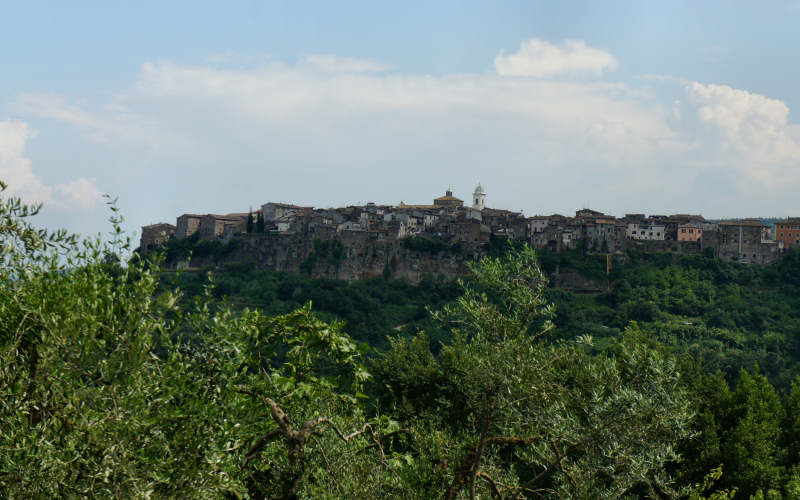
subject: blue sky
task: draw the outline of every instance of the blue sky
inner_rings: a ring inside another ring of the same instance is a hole
[[[105,230],[106,212],[98,193],[118,195],[130,230],[186,212],[243,212],[267,201],[291,201],[323,207],[364,202],[426,202],[450,185],[465,200],[479,180],[486,187],[488,205],[536,213],[569,213],[586,205],[612,214],[698,212],[710,217],[757,215],[797,216],[800,187],[800,130],[795,111],[800,108],[800,1],[767,2],[401,2],[0,2],[0,176],[10,182],[12,193],[45,203],[41,223],[90,234]]]

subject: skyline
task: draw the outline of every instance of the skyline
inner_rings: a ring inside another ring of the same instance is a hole
[[[699,213],[708,218],[797,216],[800,185],[800,126],[791,111],[800,107],[800,67],[792,50],[800,41],[800,3],[691,2],[644,6],[632,2],[588,3],[504,2],[498,5],[456,1],[395,7],[356,2],[332,5],[321,2],[241,2],[222,9],[209,3],[137,4],[83,2],[66,7],[42,3],[2,5],[0,63],[5,70],[0,86],[0,177],[28,201],[44,201],[41,223],[93,235],[108,230],[101,192],[117,197],[132,237],[141,226],[188,213],[238,213],[271,201],[326,207],[361,203],[419,203],[439,195],[448,187],[465,200],[479,181],[487,189],[487,205],[536,215],[590,208],[614,215],[629,213]]]

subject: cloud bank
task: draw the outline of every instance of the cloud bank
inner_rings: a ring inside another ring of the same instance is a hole
[[[64,184],[47,185],[43,183],[33,171],[31,161],[26,155],[26,142],[37,136],[37,132],[29,127],[27,123],[13,119],[0,122],[0,179],[8,185],[7,194],[20,197],[30,203],[42,203],[55,207],[72,207],[91,208],[100,200],[101,194],[94,179],[81,178]]]
[[[515,54],[497,53],[494,73],[430,76],[391,72],[387,64],[329,55],[307,55],[296,64],[274,62],[244,69],[163,61],[143,63],[137,80],[105,102],[78,103],[58,95],[22,94],[15,105],[22,114],[72,124],[90,140],[130,148],[149,148],[178,159],[156,167],[161,183],[131,175],[131,191],[174,200],[181,210],[246,210],[241,201],[255,205],[269,200],[331,205],[371,200],[393,203],[423,201],[446,186],[469,191],[480,180],[489,191],[490,205],[536,212],[567,212],[584,205],[619,214],[629,211],[695,211],[711,216],[783,213],[793,205],[800,182],[800,136],[784,102],[728,86],[659,78],[642,79],[641,86],[607,80],[604,74],[620,65],[612,54],[576,39],[553,44],[536,38],[524,41]],[[164,207],[164,219],[176,215]]]

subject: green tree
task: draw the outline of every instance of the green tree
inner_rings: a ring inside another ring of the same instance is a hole
[[[383,417],[367,418],[359,406],[360,389],[368,375],[361,363],[362,352],[337,324],[322,323],[307,306],[286,315],[270,317],[249,309],[235,312],[226,305],[213,305],[210,287],[188,314],[177,308],[178,294],[172,290],[158,292],[158,264],[135,256],[124,264],[108,255],[126,255],[129,245],[120,228],[121,219],[112,203],[112,241],[87,240],[78,244],[74,237],[35,229],[26,219],[37,211],[12,198],[0,200],[0,236],[3,240],[0,273],[0,491],[10,498],[285,498],[333,496],[344,498],[378,497],[399,480],[397,472],[405,462],[388,448],[410,431]]]
[[[265,221],[263,217],[263,215],[261,211],[259,211],[257,216],[256,223],[255,231],[258,233],[263,233],[265,230]]]
[[[677,459],[672,445],[687,434],[691,415],[687,395],[679,385],[675,361],[649,345],[635,327],[615,347],[613,357],[594,357],[589,353],[590,339],[548,345],[537,339],[551,327],[552,308],[543,297],[547,284],[530,247],[509,251],[507,258],[486,258],[472,266],[474,277],[455,304],[435,314],[438,319],[453,327],[454,341],[442,349],[437,370],[421,351],[425,339],[395,344],[395,352],[389,352],[378,362],[381,381],[401,401],[425,401],[431,398],[398,370],[388,369],[406,358],[411,366],[425,366],[424,377],[436,381],[443,389],[432,408],[419,410],[418,417],[437,433],[419,446],[428,452],[416,464],[418,468],[412,483],[419,491],[444,491],[444,498],[493,496],[505,499],[536,494],[555,498],[614,498],[625,495],[675,493],[674,485],[663,469],[668,461]]]
[[[248,214],[246,225],[246,233],[249,234],[253,232],[254,225],[253,214],[251,209]]]
[[[742,370],[732,398],[729,419],[726,423],[730,433],[723,450],[726,461],[723,483],[738,486],[742,494],[748,495],[755,494],[757,490],[780,489],[783,470],[781,464],[783,460],[780,444],[783,409],[780,399],[774,388],[763,375],[757,372],[753,373]],[[728,476],[731,482],[725,481]]]

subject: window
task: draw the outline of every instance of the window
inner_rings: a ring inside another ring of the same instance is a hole
[[[681,233],[686,233],[686,229],[684,227],[682,230],[681,228]]]

